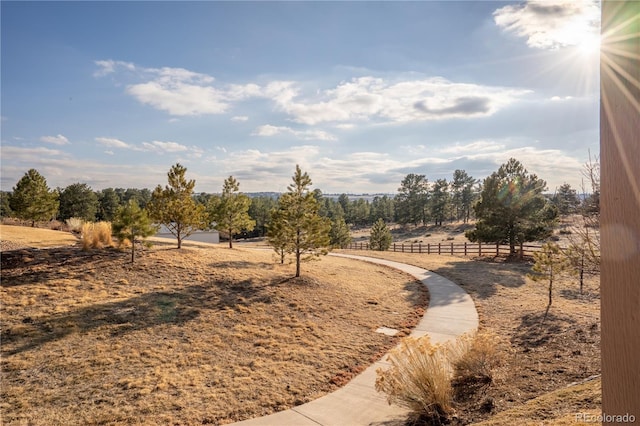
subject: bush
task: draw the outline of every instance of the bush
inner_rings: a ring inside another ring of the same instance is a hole
[[[471,339],[467,337],[441,344],[432,344],[428,336],[417,338],[404,338],[400,345],[390,351],[388,361],[392,364],[388,370],[377,369],[376,390],[386,393],[389,404],[395,403],[409,408],[415,416],[436,424],[443,422],[453,411],[453,392],[451,382],[454,371],[454,366],[470,346]]]
[[[503,363],[502,340],[497,335],[487,332],[483,332],[471,337],[469,350],[462,355],[454,364],[455,374],[455,381],[462,384],[469,383],[479,383],[490,384],[493,380],[493,375],[496,368]]]
[[[82,238],[81,236],[83,250],[86,250],[90,248],[100,248],[113,246],[111,227],[111,223],[107,222],[89,223],[90,222],[82,224]]]

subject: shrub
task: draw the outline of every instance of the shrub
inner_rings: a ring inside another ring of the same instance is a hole
[[[442,423],[452,412],[453,392],[451,382],[454,371],[454,366],[462,356],[469,348],[471,339],[466,336],[460,339],[442,344],[432,344],[428,336],[417,338],[404,338],[400,345],[389,352],[388,361],[392,364],[388,370],[377,369],[376,390],[386,393],[389,404],[395,403],[409,408],[415,416],[436,424]]]
[[[111,223],[107,222],[100,222],[96,223],[84,223],[82,226],[82,247],[84,251],[90,248],[100,248],[113,246],[111,227]]]
[[[493,333],[487,332],[483,332],[470,337],[469,350],[464,353],[454,364],[455,373],[454,374],[456,382],[461,384],[478,383],[490,384],[493,380],[493,375],[495,370],[503,361],[503,354],[502,350],[503,342]]]
[[[66,220],[66,223],[68,227],[70,232],[76,233],[80,233],[83,227],[84,223],[85,222],[81,219],[76,217],[73,217]]]

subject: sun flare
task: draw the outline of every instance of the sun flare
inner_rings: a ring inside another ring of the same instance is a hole
[[[590,56],[596,54],[600,51],[601,41],[601,37],[597,34],[586,34],[583,38],[577,45],[578,50],[582,55],[586,56]]]

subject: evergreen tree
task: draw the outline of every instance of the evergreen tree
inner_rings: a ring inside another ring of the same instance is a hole
[[[155,234],[158,228],[152,224],[147,212],[139,207],[136,200],[132,199],[125,205],[118,208],[113,220],[112,227],[113,234],[118,238],[121,243],[127,239],[131,244],[131,262],[134,263],[135,251],[135,244],[136,238],[140,238],[144,239]]]
[[[421,223],[426,223],[427,219],[426,211],[428,196],[428,181],[424,175],[408,174],[402,181],[398,190],[398,194],[395,198],[395,210],[398,222],[401,224],[407,224],[411,223],[416,226]]]
[[[321,217],[318,213],[319,207],[318,202],[310,188],[312,182],[307,173],[303,173],[297,164],[292,184],[288,186],[288,192],[282,195],[278,201],[278,208],[276,213],[272,214],[272,222],[269,227],[269,241],[280,240],[279,247],[273,246],[278,250],[282,250],[294,254],[296,263],[296,277],[300,277],[300,264],[302,260],[307,260],[327,253],[330,242],[329,237],[330,223],[329,219]]]
[[[10,192],[2,191],[0,191],[0,217],[10,217],[14,214],[13,213],[10,206],[9,201],[11,194]]]
[[[331,222],[331,227],[329,235],[330,237],[330,245],[333,247],[342,248],[346,248],[350,244],[352,239],[350,234],[350,230],[348,225],[343,217],[338,216],[334,218]]]
[[[580,201],[577,195],[576,190],[572,188],[570,184],[566,183],[559,187],[553,197],[552,201],[558,210],[559,214],[564,216],[572,214],[577,212]]]
[[[185,175],[187,169],[178,163],[168,171],[168,185],[163,189],[159,184],[154,190],[147,206],[151,219],[157,223],[164,225],[177,240],[177,245],[180,250],[183,240],[199,229],[206,229],[209,225],[208,216],[203,205],[196,203],[192,196],[196,180],[186,180]]]
[[[116,192],[113,188],[106,188],[101,191],[97,194],[98,202],[98,206],[97,219],[101,221],[112,221],[116,214],[120,205],[120,199]]]
[[[51,191],[48,187],[45,179],[36,169],[30,169],[17,183],[9,197],[9,206],[17,218],[31,221],[31,226],[34,227],[36,221],[46,220],[50,220],[54,218],[59,207],[59,197],[57,191]]]
[[[96,214],[98,210],[98,198],[93,190],[87,184],[81,183],[75,183],[66,187],[60,192],[59,201],[59,219],[63,221],[73,217],[81,219],[88,223],[96,220]]]
[[[374,197],[371,204],[370,223],[375,223],[378,219],[382,219],[386,222],[390,222],[394,220],[394,204],[393,199],[385,195],[381,196],[383,197],[378,196]]]
[[[392,236],[390,231],[383,219],[378,219],[373,225],[371,230],[370,239],[370,249],[373,250],[383,251],[387,250],[391,246],[392,240]]]
[[[257,233],[261,236],[265,236],[267,232],[267,228],[271,218],[271,211],[276,207],[277,203],[276,199],[266,196],[259,196],[251,199],[251,203],[249,207],[248,214],[256,223],[255,228]]]
[[[468,175],[466,171],[458,169],[454,171],[453,178],[451,183],[452,195],[452,203],[455,210],[455,218],[458,220],[462,219],[466,223],[469,221],[473,203],[475,200],[476,193],[474,189],[477,183],[476,179]]]
[[[229,176],[224,182],[221,196],[215,196],[210,198],[208,208],[210,212],[211,218],[216,224],[216,229],[226,232],[229,237],[229,248],[233,248],[233,241],[234,235],[242,231],[252,231],[257,222],[250,218],[248,212],[251,202],[248,196],[239,192],[239,184],[233,176]]]
[[[274,250],[280,259],[280,263],[283,264],[286,254],[292,252],[292,243],[295,238],[292,227],[288,226],[286,215],[286,213],[283,209],[275,208],[270,212],[270,220],[267,226],[267,242]]]
[[[475,214],[478,219],[475,229],[466,233],[467,238],[474,242],[478,241],[509,244],[511,255],[516,252],[515,246],[520,243],[547,238],[551,235],[556,221],[557,211],[546,199],[542,193],[546,186],[546,182],[533,174],[529,174],[520,162],[512,158],[484,181],[481,199],[475,206]]]
[[[545,243],[539,252],[534,253],[535,265],[532,267],[533,273],[528,275],[533,281],[548,281],[548,303],[543,320],[545,320],[552,304],[552,291],[554,280],[563,272],[567,270],[569,266],[566,257],[562,255],[560,248],[556,243]]]
[[[431,216],[434,221],[436,226],[442,226],[443,222],[447,215],[449,208],[450,199],[448,191],[449,184],[446,179],[437,179],[432,188],[431,197],[429,201]]]

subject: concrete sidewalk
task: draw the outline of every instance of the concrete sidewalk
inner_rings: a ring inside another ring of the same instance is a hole
[[[234,423],[238,426],[304,426],[308,425],[339,426],[374,425],[403,425],[409,411],[400,407],[389,405],[384,394],[379,393],[375,390],[376,368],[389,366],[384,360],[386,356],[352,379],[348,384],[334,392],[311,402],[271,415]],[[428,334],[432,342],[436,343],[454,339],[467,332],[475,331],[478,326],[478,315],[471,297],[460,287],[447,279],[424,269],[409,265],[387,260],[354,255],[330,254],[334,256],[349,258],[385,265],[413,275],[427,286],[430,294],[430,302],[426,313],[410,335],[416,337]]]

